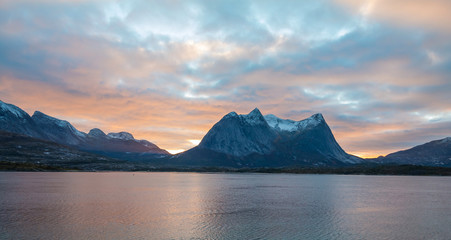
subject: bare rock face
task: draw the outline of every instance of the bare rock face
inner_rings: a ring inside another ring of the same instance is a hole
[[[295,121],[287,119],[281,119],[273,115],[262,116],[259,109],[255,109],[247,115],[239,115],[233,111],[226,115],[207,133],[198,146],[176,156],[173,161],[180,165],[196,165],[246,167],[271,167],[294,166],[333,166],[360,163],[362,159],[348,154],[339,146],[326,122],[321,114],[317,114],[301,121]]]
[[[267,124],[267,123],[258,109],[256,107],[253,111],[246,115],[239,115],[234,112],[232,112],[226,115],[217,123],[213,126],[211,130],[207,133],[198,146],[200,148],[209,149],[218,152],[238,157],[246,156],[253,153],[262,154],[267,154],[273,150],[273,143],[278,134]]]

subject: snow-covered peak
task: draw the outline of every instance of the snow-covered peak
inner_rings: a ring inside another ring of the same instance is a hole
[[[269,126],[278,131],[284,131],[293,132],[316,126],[317,125],[324,121],[322,114],[318,113],[319,114],[315,114],[308,118],[300,121],[296,121],[288,119],[282,119],[272,114],[266,115],[264,117],[267,122]]]
[[[117,133],[109,133],[106,135],[112,138],[126,140],[135,140],[132,134],[131,134],[127,132],[121,132]]]
[[[246,115],[240,115],[242,119],[246,121],[248,123],[252,125],[261,124],[265,122],[265,120],[263,116],[258,108],[256,108],[248,114]]]
[[[20,118],[23,118],[29,116],[27,113],[18,107],[14,105],[6,103],[0,100],[0,107],[1,111],[9,112]]]

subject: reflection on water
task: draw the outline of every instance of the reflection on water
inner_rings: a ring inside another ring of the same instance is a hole
[[[208,174],[186,173],[11,173],[0,173],[0,239],[451,239],[451,177],[366,176],[264,174]]]

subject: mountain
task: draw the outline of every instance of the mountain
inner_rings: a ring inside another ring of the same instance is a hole
[[[26,112],[19,108],[11,104],[6,103],[0,100],[0,130],[2,130],[16,133],[34,137],[42,138],[43,134],[38,127],[31,117]]]
[[[43,166],[48,167],[55,167],[61,170],[66,169],[97,170],[135,170],[136,166],[132,165],[127,161],[113,159],[98,155],[81,151],[53,142],[18,134],[9,132],[0,131],[0,162],[4,165],[6,164],[16,166],[11,169],[16,170],[22,166],[33,166],[27,170],[39,169]]]
[[[447,138],[436,140],[405,150],[389,154],[387,156],[369,160],[374,161],[378,163],[387,164],[387,163],[404,164],[420,165],[429,166],[444,166],[451,167],[451,137],[447,137]]]
[[[335,166],[360,163],[362,159],[348,154],[339,146],[326,122],[321,114],[316,114],[302,121],[285,120],[272,115],[263,116],[257,108],[245,115],[239,115],[233,112],[226,115],[208,131],[198,146],[185,152],[172,157],[168,162],[178,165],[213,166],[244,167],[274,167],[297,166]]]
[[[105,154],[111,156],[119,156],[115,153],[144,153],[157,154],[170,155],[166,150],[161,149],[156,145],[145,140],[136,140],[132,134],[125,132],[115,133],[111,133],[105,134],[101,129],[95,128],[90,130],[83,142],[78,147],[83,150],[96,152]],[[109,155],[108,153],[113,153],[113,155]]]
[[[198,145],[199,148],[209,149],[218,152],[238,157],[246,156],[253,153],[262,154],[270,153],[273,149],[273,140],[277,137],[277,133],[270,127],[258,109],[256,107],[253,111],[246,115],[239,115],[234,112],[232,112],[226,115],[216,124],[211,128]]]
[[[54,142],[79,149],[79,150],[95,152],[108,156],[126,156],[119,153],[129,154],[134,153],[170,155],[167,151],[160,148],[154,144],[146,140],[135,140],[132,134],[126,132],[112,133],[106,134],[98,128],[93,129],[87,134],[78,130],[67,121],[58,119],[37,111],[31,117],[23,110],[11,104],[0,101],[0,130],[24,135]]]
[[[108,133],[107,136],[111,138],[126,140],[134,140],[134,139],[133,135],[127,132],[120,132],[118,133]]]
[[[266,115],[265,118],[271,127],[277,131],[280,137],[275,143],[278,151],[274,152],[273,156],[279,159],[290,162],[295,162],[301,165],[313,165],[317,166],[330,165],[353,164],[362,162],[360,158],[347,154],[340,146],[335,139],[331,131],[322,114],[317,113],[306,119],[300,121],[296,121],[285,119],[281,119],[273,115]]]
[[[37,111],[31,117],[33,121],[34,121],[38,128],[42,130],[45,136],[41,137],[41,138],[63,144],[72,146],[77,145],[82,143],[86,137],[85,133],[79,131],[74,127],[67,121],[58,119],[47,115],[41,112]]]

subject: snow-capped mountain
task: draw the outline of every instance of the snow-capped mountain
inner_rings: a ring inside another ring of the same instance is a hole
[[[115,153],[140,153],[157,154],[170,155],[166,150],[160,148],[154,144],[146,140],[136,140],[133,135],[127,132],[114,133],[110,133],[106,134],[101,130],[96,128],[90,130],[85,139],[85,142],[79,145],[80,149],[90,151],[101,153],[108,155],[109,152],[114,154],[110,156],[119,156]]]
[[[216,165],[259,167],[269,166],[273,167],[284,166],[320,166],[352,164],[361,162],[360,158],[348,154],[339,146],[326,122],[321,114],[316,114],[302,121],[297,121],[286,119],[281,119],[271,114],[264,117],[257,108],[248,114],[242,115],[232,112],[226,115],[217,123],[211,129],[204,137],[198,146],[174,157],[173,161],[181,165],[186,164],[218,166]]]
[[[325,165],[353,164],[361,162],[360,158],[347,154],[340,146],[335,139],[331,130],[322,115],[323,114],[317,113],[306,119],[299,121],[287,120],[281,119],[273,115],[266,116],[265,119],[269,119],[270,126],[278,132],[281,138],[276,143],[278,151],[273,153],[283,159],[290,159],[300,164]]]
[[[146,140],[135,140],[132,134],[126,132],[112,133],[106,134],[101,130],[97,128],[90,130],[88,134],[78,130],[67,121],[55,118],[47,115],[41,112],[37,111],[31,117],[24,111],[18,107],[0,101],[0,130],[21,134],[32,137],[51,141],[83,150],[91,151],[108,155],[108,153],[135,153],[158,154],[168,155],[169,153],[150,142]]]
[[[41,112],[37,111],[32,115],[32,120],[35,122],[39,129],[46,130],[42,132],[45,134],[44,138],[51,141],[68,145],[76,145],[82,143],[86,137],[86,133],[80,132],[67,121],[58,119],[47,115]]]
[[[43,138],[43,133],[39,130],[36,124],[26,112],[19,108],[11,104],[6,103],[0,100],[0,130],[11,132],[39,138]]]
[[[258,109],[256,107],[253,111],[246,115],[239,115],[234,112],[232,112],[226,115],[217,123],[213,126],[211,130],[207,133],[199,144],[198,147],[212,150],[218,152],[238,157],[246,156],[253,153],[266,154],[273,150],[273,142],[277,135],[275,131],[270,127]]]
[[[127,132],[121,132],[117,133],[109,133],[106,135],[112,138],[120,139],[125,140],[135,140],[132,134],[131,134]]]

